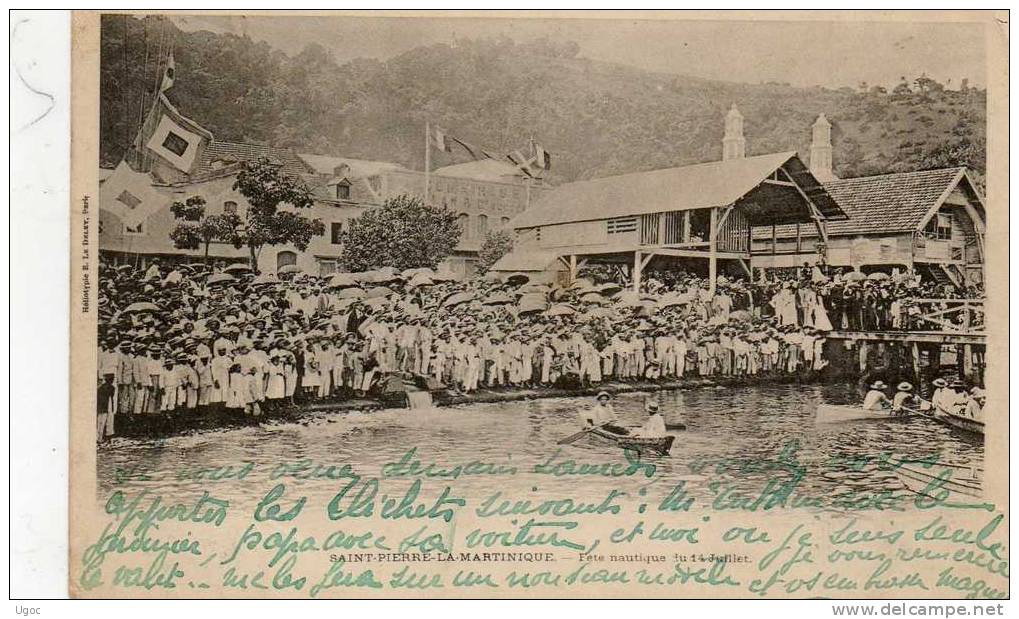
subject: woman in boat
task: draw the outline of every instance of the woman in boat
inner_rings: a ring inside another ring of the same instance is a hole
[[[641,428],[635,432],[635,436],[643,438],[660,438],[666,436],[666,427],[664,419],[660,413],[660,408],[658,403],[653,401],[647,401],[645,408],[649,416]]]
[[[611,404],[612,395],[606,391],[600,391],[596,397],[596,404],[590,408],[582,411],[581,416],[587,427],[601,427],[602,429],[615,434],[624,435],[629,434],[628,430],[616,424],[617,416],[615,411]]]
[[[869,390],[864,399],[862,408],[866,410],[883,410],[891,407],[892,403],[887,397],[884,391],[888,387],[881,381],[877,381],[871,385]]]

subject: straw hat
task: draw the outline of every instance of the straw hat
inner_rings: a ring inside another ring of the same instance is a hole
[[[611,400],[612,396],[609,392],[605,391],[601,391],[596,395],[596,400],[601,401],[602,399]]]
[[[881,381],[877,381],[871,385],[870,388],[873,389],[878,390],[882,390],[887,388],[887,385]]]
[[[898,385],[897,389],[900,391],[906,392],[910,391],[914,388],[913,387],[910,383],[906,382],[902,382]]]

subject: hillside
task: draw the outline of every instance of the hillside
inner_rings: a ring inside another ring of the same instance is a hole
[[[970,88],[951,90],[923,77],[900,85],[889,94],[878,88],[798,88],[783,84],[737,84],[647,71],[581,58],[576,44],[539,40],[521,44],[508,39],[463,41],[417,48],[388,60],[360,59],[339,66],[321,46],[311,45],[293,58],[249,38],[205,32],[184,33],[162,18],[106,16],[102,25],[101,107],[101,156],[104,164],[116,163],[131,140],[156,81],[158,51],[173,46],[178,78],[169,95],[179,108],[224,140],[263,142],[314,152],[396,162],[421,170],[425,121],[440,125],[452,134],[499,153],[524,148],[531,135],[554,155],[553,180],[564,181],[719,159],[724,112],[735,102],[745,116],[749,155],[795,149],[806,155],[813,119],[823,111],[832,123],[836,173],[843,177],[963,164],[984,173],[986,92]],[[464,160],[464,153],[434,156],[435,167]]]

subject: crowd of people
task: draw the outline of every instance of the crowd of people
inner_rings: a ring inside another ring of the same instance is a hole
[[[505,278],[479,277],[464,281],[425,268],[398,272],[392,269],[318,277],[300,273],[256,275],[245,265],[164,264],[154,261],[144,266],[101,264],[99,300],[99,436],[113,434],[115,416],[227,409],[256,417],[280,408],[318,400],[364,396],[384,377],[395,371],[429,378],[454,392],[469,393],[483,388],[592,385],[608,381],[809,373],[823,369],[825,333],[835,328],[907,328],[909,298],[928,293],[918,281],[903,279],[826,277],[814,269],[760,282],[720,280],[713,291],[706,279],[684,272],[651,273],[639,293],[617,282],[581,278],[569,285],[537,284],[521,273]]]

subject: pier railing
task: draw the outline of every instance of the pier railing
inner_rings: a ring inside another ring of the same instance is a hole
[[[907,322],[907,328],[911,330],[948,332],[955,333],[982,333],[984,329],[984,299],[929,299],[925,298],[912,300],[919,310],[919,314],[910,312]]]

